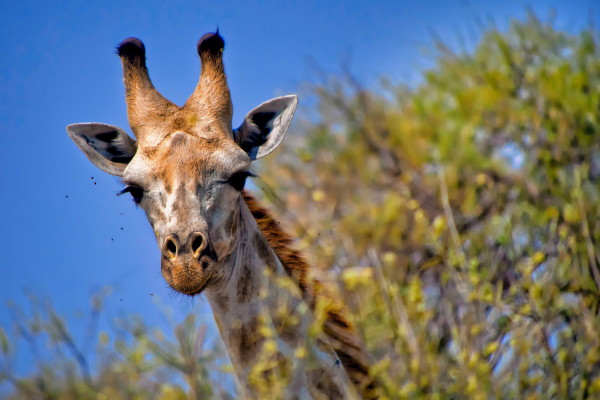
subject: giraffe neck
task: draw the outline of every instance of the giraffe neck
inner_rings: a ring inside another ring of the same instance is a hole
[[[237,243],[233,252],[225,259],[206,291],[206,295],[235,370],[242,385],[250,398],[265,398],[264,389],[270,397],[308,399],[314,398],[343,399],[355,398],[354,389],[335,352],[319,329],[311,329],[315,319],[304,301],[297,286],[289,277],[252,216],[241,196]]]

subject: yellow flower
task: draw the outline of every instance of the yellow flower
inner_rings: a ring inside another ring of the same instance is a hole
[[[493,353],[498,350],[499,346],[498,342],[492,342],[488,344],[485,349],[485,355],[488,355]]]
[[[318,190],[313,191],[312,196],[313,200],[317,202],[319,202],[323,201],[324,197],[324,195],[323,191],[316,189]]]
[[[481,186],[481,185],[485,184],[487,178],[485,174],[481,173],[477,175],[476,180],[477,184]]]
[[[300,359],[305,357],[306,355],[306,348],[302,346],[295,351],[295,356]]]
[[[534,263],[537,264],[541,263],[544,259],[545,257],[543,252],[538,251],[538,252],[535,253],[532,258],[533,258]]]
[[[408,209],[413,210],[419,207],[419,202],[413,199],[407,203],[407,205]]]

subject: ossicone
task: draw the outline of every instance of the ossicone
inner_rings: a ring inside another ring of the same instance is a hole
[[[223,130],[231,133],[231,121],[233,110],[223,62],[223,51],[225,43],[217,28],[216,32],[210,32],[203,35],[199,40],[197,46],[197,51],[201,61],[201,68],[199,81],[194,92],[187,101],[183,108],[199,114],[206,113],[210,114],[212,119],[219,121],[222,125]]]
[[[124,57],[128,61],[132,63],[138,63],[145,64],[145,47],[143,43],[140,39],[134,37],[130,37],[121,42],[117,48],[117,54],[123,59]]]
[[[203,35],[199,40],[197,46],[197,50],[199,55],[201,59],[205,56],[209,55],[214,56],[220,55],[224,48],[225,43],[223,37],[219,33],[218,27],[216,32],[210,32]]]
[[[121,42],[117,48],[117,53],[121,60],[123,68],[123,81],[125,86],[128,117],[131,129],[139,142],[143,142],[143,138],[148,132],[147,127],[153,125],[148,122],[153,120],[156,124],[163,120],[155,118],[157,114],[164,117],[178,108],[175,105],[164,98],[154,87],[150,79],[146,65],[145,51],[145,47],[141,40],[134,37],[130,37]]]

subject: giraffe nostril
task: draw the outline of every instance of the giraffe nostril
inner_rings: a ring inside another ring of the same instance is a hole
[[[196,258],[200,256],[201,252],[206,248],[206,242],[205,238],[203,234],[199,232],[193,232],[191,235],[191,249],[193,253]]]
[[[202,236],[197,236],[199,237],[195,238],[192,244],[192,249],[194,253],[195,253],[198,248],[200,248],[203,242],[203,240]]]
[[[177,236],[173,234],[174,235],[169,235],[165,240],[165,242],[163,246],[163,255],[167,258],[173,259],[176,258],[178,251],[178,240]]]
[[[167,243],[167,248],[171,253],[176,254],[177,250],[177,248],[174,242],[170,240],[168,240]]]

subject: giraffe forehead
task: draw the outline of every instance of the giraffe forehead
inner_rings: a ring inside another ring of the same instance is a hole
[[[212,179],[222,179],[235,172],[249,167],[250,161],[247,155],[230,138],[210,138],[200,137],[182,132],[176,132],[162,140],[159,145],[140,149],[141,156],[138,164],[142,164],[138,170],[143,170],[153,180],[162,182],[169,193],[177,182],[200,183],[206,182]]]

